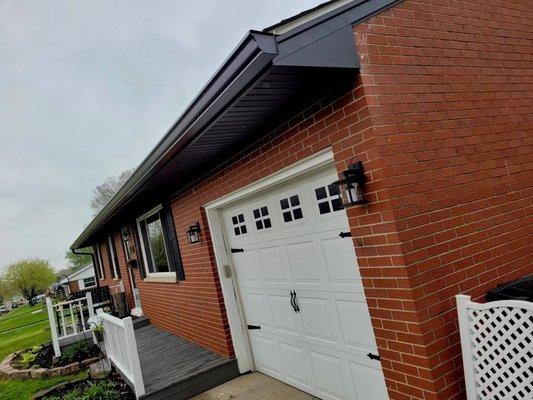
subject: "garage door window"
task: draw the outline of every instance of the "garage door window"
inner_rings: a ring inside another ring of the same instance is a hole
[[[243,214],[239,214],[237,215],[232,217],[232,222],[234,230],[235,235],[237,236],[242,235],[247,233],[247,228],[245,222],[244,216]]]
[[[301,208],[299,196],[298,195],[294,195],[280,200],[280,204],[282,211],[283,218],[285,222],[290,222],[294,220],[303,219],[303,213]]]
[[[339,197],[339,189],[337,185],[330,184],[332,185],[324,186],[315,189],[315,193],[318,204],[320,214],[326,214],[334,211],[338,211],[343,209],[342,203]]]
[[[271,221],[269,215],[268,207],[266,206],[262,206],[264,207],[258,208],[253,210],[253,212],[255,223],[257,230],[261,230],[271,228]]]

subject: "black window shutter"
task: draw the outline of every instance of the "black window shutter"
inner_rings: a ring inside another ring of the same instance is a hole
[[[100,255],[100,260],[102,265],[100,266],[102,274],[103,274],[101,278],[104,279],[106,279],[106,276],[105,267],[103,263],[103,260],[101,252],[101,247],[98,243],[97,245],[97,249],[99,257]]]
[[[97,246],[95,244],[93,247],[93,252],[94,256],[93,258],[94,262],[95,274],[97,279],[100,279],[100,274],[99,270],[100,268],[99,263],[97,250]]]
[[[120,267],[118,259],[118,255],[117,253],[115,240],[114,236],[111,236],[111,241],[113,252],[114,259],[116,267],[118,278],[121,278],[121,274]]]
[[[106,242],[106,246],[108,258],[109,265],[111,277],[114,278],[115,278],[114,270],[113,265],[112,250],[110,246],[109,239]],[[111,241],[112,243],[112,240]]]
[[[144,220],[143,219],[140,223],[141,232],[141,236],[146,254],[147,267],[149,272],[153,274],[154,270],[152,259],[150,253],[150,246],[148,240],[147,232],[146,228],[146,224]]]
[[[141,242],[140,242],[137,228],[137,224],[133,221],[132,228],[133,235],[135,242],[136,251],[137,259],[137,264],[141,278],[143,280],[146,276],[146,272],[144,268],[144,262],[143,258]]]
[[[160,212],[160,213],[163,230],[169,258],[174,267],[177,279],[180,280],[185,280],[185,276],[177,237],[172,212],[170,205],[166,202]]]

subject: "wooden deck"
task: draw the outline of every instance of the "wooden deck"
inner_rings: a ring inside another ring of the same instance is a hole
[[[137,345],[146,394],[141,399],[153,400],[172,399],[187,399],[234,378],[239,374],[236,360],[223,357],[209,350],[150,325],[146,325],[135,330]]]

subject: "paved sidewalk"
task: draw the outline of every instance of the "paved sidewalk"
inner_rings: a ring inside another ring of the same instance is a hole
[[[250,374],[244,375],[192,398],[191,400],[319,400],[314,397],[297,389],[283,383],[260,373],[255,372]]]

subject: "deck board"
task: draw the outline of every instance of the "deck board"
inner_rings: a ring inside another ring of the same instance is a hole
[[[151,399],[180,398],[179,393],[186,391],[190,393],[193,382],[197,382],[193,390],[206,390],[206,378],[212,382],[228,380],[238,375],[235,360],[226,358],[184,339],[152,326],[152,324],[135,330],[137,345],[146,394],[142,399]]]

